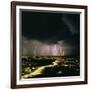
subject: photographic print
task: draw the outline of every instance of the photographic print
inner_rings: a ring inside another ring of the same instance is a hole
[[[70,5],[56,4],[35,3],[25,2],[12,2],[12,19],[13,39],[13,50],[12,77],[12,81],[13,83],[11,87],[13,88],[32,87],[45,86],[62,85],[66,85],[83,84],[87,83],[87,66],[86,68],[87,60],[87,36],[86,38],[87,30],[87,19],[87,6]]]
[[[74,76],[79,76],[80,74],[80,13],[69,13],[65,12],[43,11],[37,11],[33,10],[29,11],[23,10],[21,12],[21,16],[22,26],[21,24],[22,29],[21,38],[22,36],[22,40],[21,59],[21,79],[33,78],[35,77],[39,78],[44,77],[55,77]]]

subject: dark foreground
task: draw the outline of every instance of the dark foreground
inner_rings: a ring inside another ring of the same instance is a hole
[[[34,57],[23,56],[21,62],[22,63],[21,66],[21,79],[36,78],[40,78],[45,77],[43,78],[48,77],[57,77],[72,76],[79,76],[80,74],[80,69],[79,65],[80,67],[79,63],[80,65],[79,59],[78,57],[74,57],[64,56],[60,57],[62,56],[32,56]]]

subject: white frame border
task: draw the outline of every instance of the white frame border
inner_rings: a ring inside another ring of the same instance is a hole
[[[85,20],[84,18],[85,14],[84,16],[85,12],[84,14],[85,10],[83,9],[69,8],[62,8],[48,7],[44,7],[30,6],[18,6],[17,4],[16,9],[16,36],[17,34],[16,39],[16,52],[17,50],[16,55],[16,78],[17,76],[16,80],[16,84],[18,85],[29,84],[36,84],[45,83],[43,84],[48,83],[60,82],[58,83],[66,82],[71,82],[80,81],[84,81],[84,76],[85,78],[84,74],[85,72],[84,70],[85,66],[84,62],[85,64],[84,56],[85,58],[84,54],[85,50],[84,49],[84,41],[85,43],[84,39],[85,35],[84,37]],[[47,78],[40,79],[38,78],[33,79],[19,80],[20,76],[19,73],[20,73],[19,69],[20,71],[20,61],[19,63],[20,57],[20,52],[19,54],[20,50],[20,44],[19,46],[20,40],[20,29],[19,31],[20,27],[20,22],[19,24],[20,20],[19,22],[20,18],[20,12],[19,10],[22,9],[26,9],[45,10],[56,11],[60,11],[75,12],[79,12],[80,14],[80,76],[64,77],[50,78],[45,79]]]

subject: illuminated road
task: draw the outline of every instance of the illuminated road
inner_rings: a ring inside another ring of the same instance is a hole
[[[35,70],[29,74],[27,74],[21,77],[24,79],[30,77],[32,77],[42,74],[42,72],[43,72],[45,68],[57,66],[58,65],[58,61],[57,60],[52,63],[54,64],[48,65],[47,65],[39,67]]]

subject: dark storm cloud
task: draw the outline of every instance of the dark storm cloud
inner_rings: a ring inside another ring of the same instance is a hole
[[[65,49],[66,55],[71,53],[72,54],[78,54],[79,56],[79,51],[80,39],[79,41],[80,35],[80,14],[76,13],[78,14],[72,13],[73,14],[67,13],[69,14],[63,13],[57,13],[41,12],[34,12],[26,11],[22,11],[21,15],[22,15],[21,21],[22,19],[22,26],[21,24],[22,28],[21,27],[22,31],[22,36],[25,38],[23,39],[22,37],[23,44],[23,52],[28,54],[35,55],[33,54],[37,51],[40,51],[42,48],[39,47],[44,47],[46,48],[51,45],[51,46],[56,44],[58,47],[58,45],[60,46],[61,45],[57,43],[60,42],[64,41],[63,45]],[[49,52],[41,52],[44,53],[44,54]],[[43,49],[44,51],[47,49]]]
[[[80,32],[80,15],[78,14],[67,14],[63,16],[63,20],[65,24],[69,27],[69,29],[72,33],[73,34],[79,34]]]
[[[52,40],[55,41],[61,40],[69,38],[71,38],[72,34],[72,33],[76,33],[79,32],[79,29],[76,28],[79,28],[77,21],[79,16],[79,15],[74,14],[76,15],[69,14],[67,15],[63,13],[60,14],[56,13],[58,14],[52,13],[54,14],[50,13],[42,12],[43,13],[37,12],[24,12],[23,10],[22,15],[22,35],[28,38],[29,39],[33,39],[44,40],[48,40],[52,42]]]

